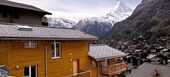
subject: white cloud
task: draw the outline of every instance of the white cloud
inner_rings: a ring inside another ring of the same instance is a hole
[[[10,0],[13,1],[19,2],[23,3],[33,5],[35,6],[43,9],[53,13],[52,17],[53,16],[63,18],[67,18],[72,20],[76,20],[88,17],[94,17],[103,16],[111,10],[115,4],[116,0]],[[136,3],[137,2],[139,1],[136,0],[129,0],[129,3],[131,1],[132,1],[131,5]],[[126,1],[127,3],[128,3],[128,1]],[[134,6],[136,5],[132,5]]]
[[[53,12],[53,15],[51,16],[47,16],[49,17],[53,17],[64,18],[78,22],[77,21],[83,18],[90,17],[96,17],[97,15],[89,13],[81,12],[73,12],[75,13],[71,12],[73,13],[63,12]]]
[[[84,18],[91,17],[99,17],[104,16],[113,8],[111,7],[109,8],[99,8],[95,10],[89,10],[87,9],[83,11],[78,11],[78,10],[70,12],[60,11],[52,11],[52,15],[51,15],[47,17],[52,17],[65,18],[71,20],[77,21]]]

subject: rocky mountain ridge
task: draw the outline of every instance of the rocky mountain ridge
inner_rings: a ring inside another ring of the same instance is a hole
[[[116,23],[105,39],[104,37],[104,42],[110,45],[112,45],[119,42],[129,42],[133,40],[135,38],[139,36],[142,36],[146,38],[146,42],[147,40],[149,44],[155,43],[156,39],[163,37],[170,36],[170,7],[170,0],[143,0],[141,4],[135,9],[131,16],[124,20],[120,22]]]
[[[99,37],[100,38],[101,38],[108,33],[111,28],[113,27],[116,22],[119,22],[125,19],[129,16],[130,16],[133,10],[126,5],[123,0],[119,0],[112,10],[105,16],[101,17],[96,17],[88,18],[81,20],[76,24],[74,28],[82,31],[86,31],[88,33]]]

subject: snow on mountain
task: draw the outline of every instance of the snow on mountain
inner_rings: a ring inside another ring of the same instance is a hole
[[[89,34],[94,35],[100,37],[104,37],[102,36],[106,34],[104,33],[106,33],[111,29],[114,22],[111,21],[104,18],[105,17],[98,18],[94,17],[92,18],[87,18],[83,20],[81,20],[75,25],[77,26],[74,26],[75,29],[85,32]]]
[[[134,10],[132,10],[125,4],[123,0],[118,0],[116,5],[114,7],[106,16],[100,17],[92,17],[83,19],[78,21],[77,23],[71,20],[66,19],[62,18],[51,18],[47,19],[49,20],[49,26],[53,27],[57,27],[72,28],[72,27],[76,29],[87,33],[90,34],[100,37],[102,37],[107,33],[108,33],[111,28],[113,27],[116,22],[119,22],[125,19],[130,16],[133,11]]]
[[[110,13],[107,14],[106,18],[107,18],[116,22],[122,21],[123,20],[130,16],[132,14],[133,10],[126,5],[123,1],[124,0],[118,0],[117,4],[116,5],[110,12]]]
[[[134,10],[132,10],[126,5],[125,4],[123,1],[124,0],[118,0],[116,5],[115,6],[106,16],[100,17],[93,17],[84,19],[79,21],[74,28],[79,29],[77,30],[85,31],[90,34],[100,37],[102,37],[107,33],[108,33],[110,29],[114,26],[115,23],[123,20],[130,16],[133,11]]]
[[[77,23],[75,22],[67,19],[61,18],[54,18],[50,17],[48,18],[49,26],[50,27],[58,27],[67,28],[71,28]]]

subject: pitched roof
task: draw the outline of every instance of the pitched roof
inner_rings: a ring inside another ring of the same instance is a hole
[[[14,2],[6,0],[0,0],[0,5],[12,7],[24,9],[35,11],[40,12],[47,14],[51,14],[51,13],[43,10],[39,8],[35,7],[34,6],[21,3]]]
[[[96,44],[92,44],[90,47],[89,56],[97,60],[98,62],[98,60],[109,59],[113,58],[126,56],[126,54],[118,50],[113,48],[106,45]]]
[[[32,29],[31,31],[27,31],[19,30],[17,29],[17,25],[15,24],[0,24],[0,39],[3,40],[23,40],[27,39],[34,40],[96,40],[97,38],[97,37],[87,34],[84,33],[80,31],[72,29],[66,29],[62,28],[64,29],[60,28],[62,29],[57,28],[41,27],[31,27]],[[24,25],[20,25],[18,26],[22,26]]]
[[[138,67],[135,71],[133,71],[129,77],[155,77],[153,75],[155,74],[155,70],[157,70],[160,75],[160,77],[170,77],[170,72],[169,74],[170,68],[170,67],[165,65],[159,65],[148,63],[143,63],[142,65]]]

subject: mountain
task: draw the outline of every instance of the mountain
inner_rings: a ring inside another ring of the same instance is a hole
[[[118,42],[125,42],[130,41],[135,39],[136,37],[141,36],[145,37],[147,39],[144,41],[148,41],[148,43],[155,43],[158,38],[165,37],[169,37],[170,35],[170,7],[170,0],[143,0],[140,5],[138,5],[136,9],[134,11],[131,16],[124,20],[115,24],[112,28],[107,37],[103,38],[103,41],[108,44],[111,45]]]
[[[53,17],[48,18],[50,28],[51,27],[57,27],[72,28],[85,32],[92,35],[98,36],[100,38],[102,37],[108,33],[111,28],[112,30],[112,28],[116,22],[119,22],[125,19],[130,16],[133,10],[132,10],[126,5],[125,4],[123,0],[118,0],[116,4],[113,8],[106,16],[100,17],[92,17],[83,19],[78,21],[77,23],[71,20],[66,19],[62,18],[51,18]]]
[[[109,32],[109,31],[113,26],[115,23],[121,21],[125,19],[129,16],[131,15],[132,11],[128,6],[126,6],[124,2],[122,1],[124,0],[119,0],[113,9],[104,17],[97,17],[87,18],[79,21],[74,27],[75,28],[79,30],[84,31],[89,34],[97,36],[100,38],[102,37]]]
[[[94,17],[92,18],[87,18],[79,21],[76,25],[77,26],[74,26],[75,29],[85,32],[89,34],[94,35],[100,37],[101,37],[107,33],[112,27],[114,23],[114,22],[103,17],[99,17],[99,18]]]
[[[49,26],[50,27],[58,27],[67,28],[71,28],[77,23],[75,22],[67,19],[61,18],[54,18],[50,17],[48,18]]]
[[[111,13],[108,13],[106,17],[107,17],[107,19],[113,20],[117,22],[121,21],[125,19],[130,16],[133,11],[133,10],[126,5],[125,4],[122,0],[118,0],[117,4],[116,5],[110,12]]]

